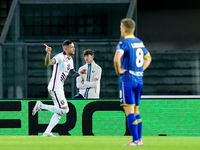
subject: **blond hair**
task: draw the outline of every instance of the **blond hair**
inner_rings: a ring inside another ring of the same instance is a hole
[[[123,18],[125,19],[122,19],[120,23],[123,24],[123,25],[126,29],[126,33],[133,33],[135,29],[135,23],[132,19],[128,18]]]

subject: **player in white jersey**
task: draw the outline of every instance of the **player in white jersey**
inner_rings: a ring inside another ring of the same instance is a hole
[[[50,55],[52,50],[53,49],[45,44],[44,45],[46,46],[46,50],[45,48],[47,54],[45,60],[45,64],[46,66],[53,65],[53,71],[51,79],[49,83],[48,88],[49,93],[52,98],[54,105],[48,105],[41,103],[43,102],[38,101],[33,109],[32,115],[34,116],[37,112],[43,109],[48,110],[54,113],[47,128],[43,134],[43,136],[53,136],[52,132],[51,131],[58,123],[60,119],[63,114],[68,114],[69,110],[68,104],[64,94],[64,87],[63,89],[64,82],[70,72],[74,69],[73,60],[71,56],[72,54],[73,56],[75,52],[75,48],[74,45],[71,41],[68,40],[64,41],[62,45],[64,51],[56,55],[51,59],[50,60]]]
[[[96,61],[92,60],[94,59],[94,51],[90,50],[92,49],[88,49],[84,51],[83,55],[86,62],[86,64],[80,67],[78,71],[80,74],[81,75],[77,77],[76,82],[77,87],[79,90],[79,94],[78,92],[76,96],[73,97],[76,98],[83,99],[81,98],[90,99],[99,99],[100,91],[100,83],[102,70],[100,66],[94,62]]]

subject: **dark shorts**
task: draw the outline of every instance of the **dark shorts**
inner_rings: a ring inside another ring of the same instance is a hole
[[[141,94],[142,94],[143,84],[140,84],[136,82],[122,82],[124,81],[120,82],[120,100],[121,98],[120,104],[121,106],[134,105],[139,106],[140,102]]]

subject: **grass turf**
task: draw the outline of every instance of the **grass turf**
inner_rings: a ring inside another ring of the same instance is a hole
[[[144,150],[195,150],[200,149],[200,137],[169,137],[171,136],[159,137],[154,136],[152,137],[148,136],[144,136],[143,139],[144,145],[135,147],[131,146],[123,146],[121,145],[125,144],[131,140],[131,137],[127,136],[64,136],[52,137],[32,136],[0,136],[0,148],[3,150],[66,150],[121,150],[127,150],[131,149]]]

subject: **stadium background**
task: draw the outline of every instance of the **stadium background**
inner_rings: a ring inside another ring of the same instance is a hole
[[[70,39],[75,42],[76,49],[76,53],[74,57],[74,63],[76,71],[84,62],[82,53],[85,48],[92,48],[95,52],[95,60],[102,68],[101,92],[100,96],[102,100],[118,99],[118,77],[115,73],[113,66],[113,58],[117,44],[120,38],[119,25],[119,21],[123,18],[130,17],[135,20],[137,25],[135,35],[144,41],[145,45],[151,53],[153,60],[149,68],[144,74],[144,84],[143,95],[184,95],[200,95],[200,63],[199,59],[200,35],[200,2],[193,0],[189,1],[183,0],[155,0],[151,1],[143,0],[58,0],[0,0],[0,97],[1,101],[13,99],[20,99],[20,101],[25,103],[31,99],[50,99],[46,89],[49,80],[51,75],[52,68],[44,66],[44,61],[45,55],[43,43],[47,44],[53,48],[52,56],[61,51],[61,43],[66,39]],[[170,117],[174,110],[170,108],[186,113],[183,120],[179,124],[187,121],[187,117],[194,119],[194,126],[199,127],[199,101],[197,98],[193,99],[185,99],[181,101],[174,99],[162,100],[164,99],[155,98],[142,109],[149,109],[153,102],[158,109],[157,111],[151,110],[144,117],[148,118],[148,114],[151,113],[154,120],[158,114],[160,109],[169,113],[159,117]],[[68,99],[72,98],[77,92],[74,79],[67,79],[65,85],[65,94]],[[0,113],[1,118],[0,121],[5,123],[5,117],[6,109]],[[179,135],[188,135],[186,127],[182,127]],[[199,135],[199,128],[195,128],[190,135]],[[177,121],[183,117],[181,113],[177,113]],[[166,128],[155,124],[154,129],[159,128]],[[27,112],[27,108],[19,113],[23,114]],[[152,133],[147,135],[158,135]],[[184,109],[177,109],[182,106]],[[157,134],[166,134],[166,132],[160,133]],[[166,102],[166,106],[161,104]],[[164,123],[170,123],[165,120]],[[160,119],[158,116],[156,120]]]

